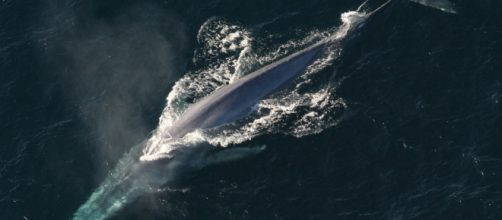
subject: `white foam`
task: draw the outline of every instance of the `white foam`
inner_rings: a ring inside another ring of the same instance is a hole
[[[210,19],[201,26],[198,35],[198,39],[203,48],[193,57],[195,62],[199,61],[210,62],[210,65],[188,73],[176,83],[167,98],[167,104],[160,118],[159,126],[153,133],[143,151],[142,160],[153,160],[168,157],[173,150],[179,147],[192,145],[202,141],[223,147],[244,142],[262,134],[271,133],[281,133],[298,137],[317,133],[336,124],[340,118],[338,114],[346,109],[347,105],[343,99],[336,96],[336,83],[326,83],[318,85],[306,92],[302,92],[300,88],[305,84],[311,84],[313,76],[332,64],[332,61],[338,58],[342,49],[337,42],[345,37],[350,30],[366,19],[366,13],[351,11],[342,14],[342,26],[321,31],[311,31],[301,39],[291,40],[278,46],[267,53],[258,55],[252,50],[254,40],[250,32],[239,26],[230,24],[221,19],[215,18]],[[320,40],[327,40],[329,45],[325,53],[315,62],[307,68],[306,73],[302,75],[294,88],[287,92],[283,92],[258,103],[255,111],[249,116],[243,120],[214,129],[193,132],[180,140],[174,140],[166,133],[167,129],[175,120],[190,104],[207,95],[219,87],[230,83],[248,73],[254,68],[261,66]],[[228,54],[233,51],[238,53]]]

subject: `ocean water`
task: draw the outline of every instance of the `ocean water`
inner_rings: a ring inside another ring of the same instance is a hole
[[[502,212],[502,1],[480,1],[452,0],[454,10],[438,10],[402,0],[366,19],[364,15],[385,1],[370,0],[356,12],[363,1],[159,1],[109,0],[32,2],[16,0],[0,1],[0,189],[0,219],[103,219],[451,219],[501,219]],[[333,38],[326,51],[303,75],[282,91],[259,103],[251,114],[238,122],[208,131],[198,131],[178,143],[167,143],[162,133],[187,106],[216,89],[264,65],[316,42]],[[161,170],[156,165],[134,172],[141,156],[155,161],[177,156],[176,165]],[[344,32],[358,27],[359,22],[366,24],[355,32]]]

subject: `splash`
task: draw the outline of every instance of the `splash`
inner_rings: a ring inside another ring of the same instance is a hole
[[[243,148],[230,148],[222,150],[217,154],[213,154],[207,144],[224,147],[241,143],[263,134],[280,133],[297,137],[318,133],[327,128],[337,124],[347,106],[344,100],[336,96],[336,84],[333,79],[327,83],[318,76],[338,58],[342,50],[340,40],[346,37],[350,30],[359,25],[366,17],[366,13],[353,11],[342,14],[342,23],[341,27],[320,31],[310,31],[302,39],[293,40],[274,46],[270,49],[254,47],[256,40],[251,36],[251,32],[237,25],[233,25],[219,18],[211,18],[201,26],[197,38],[201,45],[201,49],[197,50],[193,59],[194,64],[200,67],[193,71],[186,73],[184,77],[177,81],[167,98],[167,103],[160,117],[158,126],[149,139],[133,147],[118,163],[114,170],[82,206],[76,212],[73,219],[77,220],[92,219],[96,220],[107,219],[127,204],[143,194],[156,192],[186,170],[199,169],[210,164],[234,160],[261,152],[265,147]],[[307,68],[306,72],[295,82],[296,86],[258,103],[255,110],[243,120],[213,129],[195,131],[180,139],[172,139],[166,130],[188,106],[220,87],[237,79],[270,62],[321,40],[328,42],[328,47],[320,58]],[[205,143],[207,147],[199,147]]]

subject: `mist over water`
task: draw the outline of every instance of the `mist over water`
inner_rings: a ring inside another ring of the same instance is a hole
[[[186,37],[184,24],[180,22],[178,18],[165,14],[150,4],[133,7],[110,21],[90,20],[88,25],[70,34],[70,39],[64,43],[65,56],[71,64],[70,68],[65,70],[61,74],[73,87],[69,92],[69,99],[75,99],[80,106],[81,115],[90,128],[98,135],[100,155],[106,160],[110,157],[115,157],[135,143],[142,139],[150,132],[148,124],[149,116],[145,114],[152,108],[152,104],[161,98],[157,94],[165,91],[175,81],[184,62],[179,54],[184,48]]]

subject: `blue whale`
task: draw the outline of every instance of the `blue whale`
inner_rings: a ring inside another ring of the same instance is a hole
[[[370,19],[376,18],[375,13],[400,0],[389,0],[376,9],[369,13],[363,14],[363,18],[347,30],[346,37],[335,39],[327,39],[271,63],[227,85],[221,87],[187,108],[166,132],[167,138],[182,138],[187,134],[198,129],[205,129],[217,127],[240,119],[250,112],[256,103],[286,86],[304,72],[330,44],[334,43],[343,45],[355,31],[359,31]],[[222,150],[210,150],[205,146],[185,148],[175,152],[172,158],[164,160],[159,160],[146,162],[138,159],[146,142],[146,141],[133,147],[129,152],[125,154],[108,177],[104,181],[92,194],[85,203],[80,206],[73,216],[73,220],[99,220],[108,219],[130,202],[145,193],[155,192],[164,185],[175,180],[184,173],[199,169],[208,165],[235,160],[260,153],[265,147],[243,148],[233,148]],[[446,11],[445,4],[441,4],[441,8],[436,4],[426,4],[430,1],[420,0],[420,4]]]

